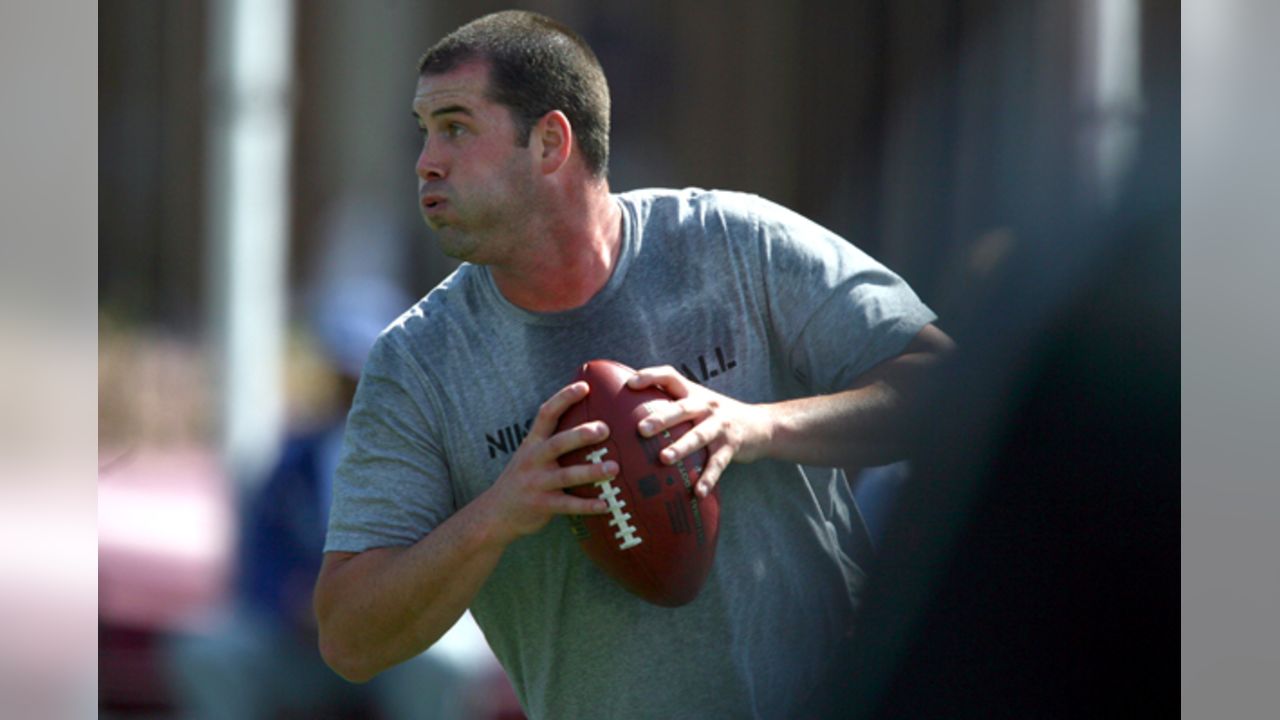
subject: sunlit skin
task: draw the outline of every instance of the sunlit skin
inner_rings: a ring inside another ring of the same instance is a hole
[[[529,217],[534,194],[533,181],[535,162],[529,148],[516,145],[516,128],[508,110],[485,97],[488,75],[486,66],[474,62],[447,74],[420,78],[412,106],[424,141],[416,164],[420,210],[427,225],[433,229],[446,255],[482,265],[505,257],[522,221]]]
[[[573,130],[563,112],[551,111],[533,126],[526,146],[518,146],[516,126],[509,110],[488,98],[488,66],[474,61],[442,74],[420,77],[413,102],[413,113],[424,135],[416,166],[420,211],[448,256],[487,266],[504,297],[525,309],[543,312],[565,310],[585,304],[608,280],[621,247],[621,210],[612,199],[605,179],[592,177],[574,147]]]

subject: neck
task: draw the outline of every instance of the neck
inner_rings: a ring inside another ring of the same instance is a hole
[[[601,182],[574,197],[552,197],[546,206],[560,211],[546,212],[526,229],[521,247],[523,251],[510,257],[509,261],[489,266],[495,282],[506,299],[521,308],[536,312],[555,312],[569,310],[584,305],[607,284],[617,263],[621,248],[621,210],[609,194],[607,183]]]

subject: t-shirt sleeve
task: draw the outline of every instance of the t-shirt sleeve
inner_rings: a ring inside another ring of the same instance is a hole
[[[347,421],[341,458],[336,473],[325,551],[359,552],[377,547],[410,545],[423,537],[455,511],[455,502],[439,431],[439,419],[435,417],[426,382],[419,368],[398,347],[393,336],[385,333],[370,350]]]
[[[771,327],[787,367],[801,387],[814,394],[827,394],[849,388],[857,377],[883,361],[898,355],[918,332],[937,318],[902,278],[847,241],[801,215],[766,201],[755,218],[758,246],[762,255],[762,275]]]

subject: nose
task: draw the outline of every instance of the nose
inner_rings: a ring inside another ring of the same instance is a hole
[[[429,139],[424,142],[416,164],[416,173],[421,180],[425,182],[442,179],[447,175],[444,164],[438,153],[433,152],[434,146]]]

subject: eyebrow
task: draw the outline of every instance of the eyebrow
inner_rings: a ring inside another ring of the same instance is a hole
[[[450,105],[435,110],[429,113],[429,117],[437,117],[448,114],[461,114],[473,117],[473,113],[466,107],[459,105]],[[421,116],[417,110],[413,110],[411,114],[415,119],[420,120]]]

